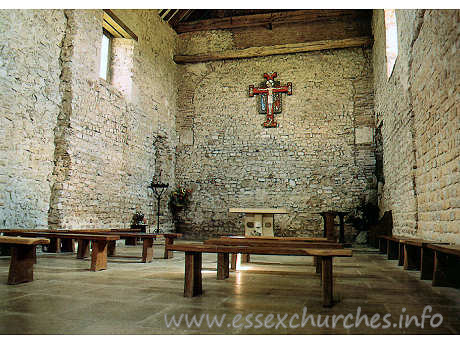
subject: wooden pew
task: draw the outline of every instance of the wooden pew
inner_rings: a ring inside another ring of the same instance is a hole
[[[241,240],[248,239],[256,241],[265,241],[282,242],[286,241],[290,242],[294,241],[295,242],[323,242],[336,243],[336,242],[325,237],[286,237],[264,236],[235,236],[221,236],[221,238],[226,239],[239,239]],[[232,254],[231,262],[231,266],[232,270],[236,270],[237,260],[237,254]],[[250,260],[250,254],[241,254],[241,263],[248,263]],[[319,272],[320,266],[321,264],[317,257],[314,257],[314,263],[317,268],[317,272]]]
[[[164,233],[156,234],[141,232],[131,232],[131,233],[124,231],[121,232],[116,229],[111,229],[109,233],[120,235],[122,239],[131,240],[129,244],[137,245],[137,238],[143,239],[143,258],[143,262],[149,262],[149,258],[144,261],[144,259],[148,256],[144,255],[146,251],[150,251],[153,259],[153,241],[154,239],[163,237],[165,239],[164,252],[163,256],[166,260],[173,257],[173,252],[168,249],[168,246],[173,245],[175,239],[182,237],[182,234],[176,233]],[[82,231],[106,233],[106,231],[97,229],[97,230],[90,229]],[[110,250],[114,249],[114,244],[111,244]],[[71,230],[74,232],[83,230]],[[150,254],[147,255],[150,257]]]
[[[422,266],[426,267],[425,279],[432,279],[432,286],[442,286],[460,288],[460,245],[427,244],[426,246],[421,249],[427,253],[422,258]],[[430,275],[430,267],[432,269]]]
[[[289,239],[278,237],[222,237],[217,239],[210,239],[205,241],[204,244],[217,245],[227,245],[254,246],[277,247],[300,248],[334,249],[343,249],[343,244],[330,241],[326,239],[322,240],[318,240],[318,238],[314,238],[314,240],[310,241],[311,238],[300,238],[288,237]],[[321,265],[320,257],[314,257],[314,265],[315,263],[317,273],[320,273]],[[236,260],[237,254],[232,254],[231,265],[232,270],[236,270]],[[242,254],[242,263],[249,262],[249,254]]]
[[[8,279],[8,284],[13,285],[21,283],[33,281],[33,266],[36,262],[36,245],[49,244],[50,240],[41,238],[27,238],[8,236],[0,236],[0,243],[11,246],[11,255]]]
[[[44,237],[50,239],[68,239],[77,240],[79,243],[77,255],[77,259],[83,259],[89,255],[89,248],[90,240],[92,245],[90,271],[97,271],[107,269],[107,242],[112,241],[119,240],[120,236],[113,234],[98,235],[92,234],[82,234],[63,232],[43,232],[21,231],[10,231],[9,233],[12,235],[28,237]]]
[[[348,249],[311,249],[274,247],[240,246],[223,246],[192,244],[178,244],[169,246],[171,250],[186,252],[185,253],[184,297],[190,297],[202,295],[202,276],[201,272],[202,266],[202,253],[218,253],[217,275],[217,279],[225,279],[229,277],[229,253],[238,253],[264,255],[283,255],[306,256],[320,256],[322,259],[322,284],[323,306],[330,307],[333,305],[333,268],[332,261],[333,257],[352,257],[352,251]]]
[[[310,242],[327,242],[336,243],[335,241],[328,239],[325,237],[285,237],[265,236],[222,236],[219,238],[226,239],[247,239],[256,240],[271,241],[269,240],[276,241],[289,241]]]
[[[157,235],[165,239],[164,259],[174,258],[173,257],[173,251],[169,248],[174,244],[174,240],[183,236],[179,233],[163,233]]]
[[[0,229],[0,233],[34,232],[72,233],[90,233],[111,234],[116,235],[121,234],[126,240],[141,238],[143,239],[143,254],[142,258],[143,262],[151,262],[150,255],[153,257],[153,239],[161,237],[165,238],[164,258],[168,259],[173,257],[173,251],[168,250],[168,246],[174,244],[175,239],[182,237],[182,234],[176,233],[151,234],[140,232],[140,229],[133,229],[129,228],[123,229],[118,229],[113,228],[109,229],[55,229],[51,230],[47,229]],[[74,248],[73,239],[57,238],[50,238],[50,243],[47,252],[57,253],[62,252],[74,252]],[[108,245],[108,254],[110,256],[115,254],[115,242],[110,241]],[[149,237],[153,237],[151,245],[150,244]],[[137,236],[133,235],[136,233],[140,234]]]
[[[116,235],[123,239],[141,238],[143,240],[142,263],[148,263],[153,260],[153,246],[154,240],[158,236],[154,234],[134,232],[118,232],[118,231],[83,229],[85,230],[66,230],[65,233],[85,234],[104,235]],[[107,250],[107,256],[111,257],[116,255],[116,241],[108,241]]]
[[[428,251],[423,249],[429,244],[447,244],[437,241],[425,240],[413,238],[411,239],[401,239],[400,242],[404,247],[404,270],[416,270],[421,271],[421,279],[427,279],[426,276],[431,274],[432,268],[427,266],[429,260],[423,260],[423,256],[428,255]],[[424,262],[424,266],[422,268],[422,262]]]
[[[387,254],[387,260],[398,260],[398,266],[404,266],[404,244],[400,241],[405,240],[410,240],[411,238],[400,236],[379,235],[376,237],[379,242],[379,251],[384,254]]]
[[[46,252],[51,253],[70,252],[74,252],[75,247],[73,239],[50,238],[50,242],[46,247]],[[26,232],[55,232],[60,233],[64,230],[54,229],[0,229],[0,233],[9,234],[9,233]]]

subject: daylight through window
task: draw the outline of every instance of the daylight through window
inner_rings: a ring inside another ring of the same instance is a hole
[[[384,10],[385,14],[385,19],[386,41],[386,47],[387,69],[387,77],[390,78],[395,64],[398,53],[398,47],[397,26],[395,10],[391,9],[392,10]]]

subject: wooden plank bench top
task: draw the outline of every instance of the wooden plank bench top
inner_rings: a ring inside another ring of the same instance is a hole
[[[31,236],[51,238],[66,238],[70,239],[101,240],[107,240],[105,241],[119,240],[120,236],[117,234],[99,234],[75,233],[63,232],[65,233],[59,232],[42,232],[34,231],[36,232],[28,231],[11,231],[10,234],[17,234],[23,236]]]
[[[30,245],[38,245],[45,244],[45,245],[50,243],[49,239],[39,238],[29,238],[10,236],[0,236],[0,243],[5,244],[9,244]]]
[[[321,272],[323,302],[323,306],[330,307],[333,305],[333,270],[332,259],[334,256],[341,257],[352,257],[352,250],[348,249],[325,249],[303,248],[270,247],[254,246],[231,246],[196,244],[178,244],[170,246],[171,250],[181,251],[185,252],[184,297],[190,297],[202,295],[202,276],[201,272],[202,266],[202,253],[217,253],[218,257],[217,268],[217,280],[225,279],[229,277],[229,253],[240,253],[266,255],[285,255],[308,256],[317,256],[321,257],[321,263],[322,267]]]
[[[460,276],[459,272],[460,264],[460,245],[456,244],[435,244],[429,243],[421,250],[427,253],[422,259],[422,266],[424,263],[428,270],[422,279],[432,279],[432,286],[438,286],[460,288]]]
[[[339,249],[343,248],[343,244],[331,242],[303,242],[297,241],[276,241],[270,240],[266,241],[262,240],[257,240],[241,238],[234,238],[230,239],[226,238],[220,238],[218,239],[210,239],[205,241],[204,244],[217,245],[230,245],[253,246],[279,247],[302,248],[335,248]]]
[[[9,236],[0,236],[0,243],[11,247],[11,257],[8,278],[8,284],[11,285],[33,281],[33,266],[36,262],[36,245],[49,244],[51,240],[40,238],[29,238]]]
[[[64,233],[77,234],[102,235],[118,236],[122,239],[123,238],[129,238],[133,237],[140,238],[152,238],[154,239],[158,236],[155,234],[140,232],[127,232],[103,231],[97,230],[99,231],[85,230],[73,230],[71,231],[67,231]]]
[[[52,239],[56,238],[63,239],[74,239],[79,240],[79,247],[77,255],[77,259],[84,259],[89,247],[89,242],[92,241],[93,243],[91,254],[91,260],[90,271],[97,271],[107,269],[107,245],[108,241],[115,241],[120,239],[120,236],[113,234],[103,234],[99,235],[93,234],[83,234],[55,232],[48,232],[16,231],[12,231],[9,233],[27,237],[43,237]]]
[[[427,247],[434,250],[447,254],[452,255],[460,256],[460,245],[456,245],[438,244],[427,244]]]
[[[422,247],[431,244],[449,244],[447,243],[438,241],[430,240],[426,240],[415,238],[413,239],[401,239],[400,241],[401,243],[419,247]]]
[[[334,242],[324,237],[284,237],[262,236],[221,236],[221,238],[230,239],[242,239],[261,240],[282,241],[290,241],[311,242]]]
[[[334,249],[300,248],[278,247],[254,246],[237,246],[197,244],[177,244],[170,246],[170,250],[186,252],[218,253],[237,253],[263,255],[283,255],[306,256],[343,256],[347,257],[352,256],[352,250],[348,249]]]
[[[178,233],[159,233],[161,234],[157,234],[157,236],[167,238],[179,238],[183,236],[182,234]]]
[[[382,239],[398,242],[400,242],[402,240],[411,240],[412,238],[402,236],[392,235],[378,235],[377,238]]]

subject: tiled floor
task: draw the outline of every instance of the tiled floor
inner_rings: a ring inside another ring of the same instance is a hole
[[[35,269],[35,282],[13,286],[6,285],[10,257],[0,257],[0,334],[460,334],[460,289],[432,287],[430,281],[420,281],[418,272],[405,271],[394,262],[372,249],[355,249],[353,258],[339,258],[334,261],[335,285],[335,307],[322,308],[320,281],[309,257],[252,256],[251,263],[243,265],[238,273],[232,272],[226,281],[216,281],[216,255],[207,254],[203,255],[203,297],[183,298],[184,262],[183,253],[176,253],[173,259],[161,260],[162,246],[155,246],[155,260],[148,264],[140,264],[141,246],[127,247],[121,244],[117,249],[119,257],[109,258],[107,271],[89,272],[89,260],[77,260],[74,254],[40,254]],[[412,324],[405,328],[406,317],[417,316],[419,322],[425,306],[433,307],[429,315],[440,314],[433,319],[434,324],[439,323],[441,314],[443,320],[439,327],[430,328],[430,318],[425,319],[424,328]],[[190,319],[194,314],[198,321],[204,314],[201,326],[186,324],[185,315]],[[374,314],[379,314],[379,320],[373,323],[374,327],[366,326],[365,314],[370,322]],[[181,325],[165,324],[174,315],[177,321],[184,314]],[[210,322],[215,315],[220,322],[224,318],[221,326],[214,324],[208,327],[206,316]],[[357,311],[360,307],[361,324],[356,328]],[[398,327],[402,316],[403,328]]]

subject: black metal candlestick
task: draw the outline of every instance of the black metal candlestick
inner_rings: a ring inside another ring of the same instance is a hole
[[[156,232],[158,235],[159,231],[160,211],[160,205],[161,197],[164,192],[169,186],[169,184],[159,183],[154,183],[153,180],[150,186],[157,199],[157,228]]]

